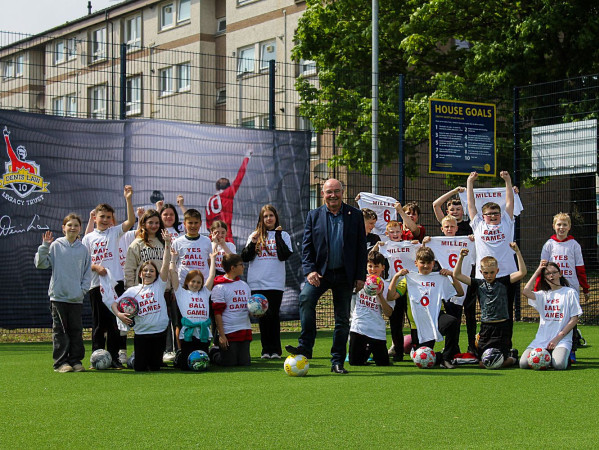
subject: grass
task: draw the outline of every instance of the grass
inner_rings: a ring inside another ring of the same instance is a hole
[[[120,445],[135,448],[195,447],[204,448],[510,448],[518,447],[573,448],[595,448],[594,426],[598,401],[599,327],[586,326],[580,329],[590,346],[578,350],[578,362],[571,370],[542,372],[514,369],[491,371],[466,366],[453,370],[419,370],[408,360],[389,367],[349,367],[349,375],[331,375],[328,354],[332,339],[330,330],[319,332],[309,374],[303,378],[287,377],[282,370],[283,362],[259,360],[259,336],[252,346],[252,367],[240,369],[212,368],[206,373],[182,373],[169,368],[153,374],[137,374],[129,370],[58,374],[52,371],[51,343],[0,344],[0,448],[114,447]],[[514,331],[514,343],[522,351],[534,336],[538,324],[516,323]],[[284,333],[284,344],[297,342],[297,333]]]

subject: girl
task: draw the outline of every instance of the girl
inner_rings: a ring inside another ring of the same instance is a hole
[[[142,216],[139,221],[139,237],[134,240],[128,248],[124,267],[125,281],[125,287],[128,288],[136,285],[137,271],[141,264],[147,261],[153,261],[156,267],[160,267],[163,259],[164,251],[164,245],[163,234],[164,226],[157,210],[149,209]]]
[[[169,232],[173,240],[177,238],[184,230],[184,228],[180,221],[176,208],[173,204],[168,203],[163,205],[163,202],[157,202],[157,209],[159,212],[164,226]],[[180,194],[177,198],[177,202],[182,208],[183,212],[185,212],[183,209],[183,198]]]
[[[180,311],[182,326],[179,336],[181,345],[181,350],[177,367],[183,370],[188,370],[187,360],[191,352],[195,350],[201,350],[208,353],[210,340],[212,336],[210,329],[211,321],[209,317],[209,300],[215,275],[215,261],[216,253],[214,250],[210,255],[210,270],[208,279],[204,282],[204,278],[201,272],[197,270],[190,271],[186,276],[183,286],[179,286],[178,275],[174,260],[170,264],[170,273],[177,304]],[[176,250],[171,249],[171,255],[174,259],[178,254]]]
[[[225,273],[222,267],[222,259],[225,254],[230,254],[236,252],[235,244],[231,242],[226,242],[226,238],[228,227],[225,221],[215,220],[210,227],[210,235],[213,245],[216,245],[216,275],[224,275]]]
[[[520,360],[520,368],[528,368],[527,360],[531,350],[536,347],[548,348],[552,355],[551,365],[557,370],[566,370],[572,345],[572,330],[578,322],[578,318],[582,313],[577,294],[575,290],[569,287],[569,283],[563,276],[559,267],[555,263],[541,260],[540,265],[527,283],[522,292],[529,300],[529,304],[535,308],[540,314],[540,324],[535,338],[524,352]],[[536,278],[540,276],[539,291],[533,292]]]
[[[276,209],[269,204],[262,207],[260,212],[256,229],[249,237],[246,247],[242,250],[241,255],[244,262],[249,262],[247,280],[253,294],[262,294],[268,299],[269,307],[265,315],[259,319],[263,359],[280,359],[282,351],[280,337],[280,322],[279,313],[285,286],[285,262],[292,253],[290,237],[287,232],[282,231]]]
[[[112,312],[122,321],[131,326],[133,322],[129,315],[118,311],[118,300],[125,297],[133,297],[139,303],[139,311],[135,319],[135,329],[134,342],[135,360],[134,367],[135,371],[156,371],[160,369],[166,341],[166,331],[169,322],[166,303],[164,295],[168,279],[169,271],[171,239],[169,234],[166,230],[162,230],[162,238],[166,249],[159,273],[156,264],[152,261],[146,261],[141,265],[139,273],[140,284],[127,289],[121,297],[111,305]]]

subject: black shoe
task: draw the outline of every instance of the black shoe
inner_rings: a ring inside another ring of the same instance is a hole
[[[403,361],[404,357],[403,353],[397,353],[392,357],[392,361],[395,362],[399,362]]]
[[[344,365],[337,364],[333,364],[330,371],[339,374],[346,374],[349,372],[342,366]]]
[[[286,345],[285,348],[286,351],[293,355],[302,355],[309,359],[313,358],[312,357],[312,353],[305,350],[303,347],[299,346],[296,347],[291,345]]]
[[[518,350],[516,349],[510,349],[509,354],[509,356],[513,358],[517,361],[518,361]]]
[[[124,369],[124,367],[120,362],[118,359],[113,359],[111,366],[111,368],[118,370],[120,370]]]

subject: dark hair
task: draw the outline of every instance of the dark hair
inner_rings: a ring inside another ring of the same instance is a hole
[[[223,270],[227,273],[231,271],[233,267],[242,262],[244,262],[243,261],[240,255],[233,253],[229,254],[227,254],[223,255],[222,264]]]
[[[551,290],[551,287],[545,278],[545,272],[548,267],[552,267],[558,270],[560,274],[559,282],[561,286],[570,286],[570,283],[566,280],[561,271],[561,270],[557,264],[553,262],[548,262],[546,266],[541,270],[539,283],[538,288],[540,290],[547,291]]]
[[[220,227],[221,228],[225,228],[223,229],[228,230],[228,226],[226,223],[226,222],[219,220],[214,220],[216,221],[213,221],[211,227],[210,225],[210,230],[211,232],[215,230]]]
[[[145,228],[145,225],[148,220],[153,217],[157,217],[159,221],[159,228],[156,233],[156,237],[164,246],[164,240],[162,236],[162,231],[164,227],[160,214],[156,210],[152,209],[147,209],[139,220],[139,237],[143,240],[145,244],[151,247],[148,234]]]
[[[149,260],[144,262],[140,265],[138,272],[138,277],[141,284],[143,284],[142,273],[142,271],[146,265],[152,265],[154,268],[156,272],[156,278],[154,281],[160,276],[160,272],[156,265],[153,261]]]
[[[216,190],[219,191],[223,190],[229,187],[230,185],[230,180],[227,178],[222,177],[217,180],[215,186],[216,184]]]
[[[420,208],[417,202],[413,201],[412,201],[410,202],[409,202],[403,206],[403,210],[406,212],[408,212],[412,211],[416,213],[420,216],[421,212]]]
[[[115,212],[114,208],[108,204],[104,203],[100,203],[102,204],[97,205],[95,209],[95,213],[97,213],[101,211],[108,212],[114,214]]]
[[[173,225],[173,227],[178,233],[180,230],[180,222],[177,210],[175,206],[172,204],[168,203],[163,205],[159,212],[162,219],[162,216],[163,212],[167,209],[172,209],[174,213],[175,219],[175,221]]]
[[[264,214],[267,210],[273,213],[275,217],[275,222],[273,230],[279,226],[279,217],[277,212],[273,205],[267,204],[262,207],[259,214],[256,230],[255,231],[257,239],[256,246],[256,253],[260,252],[263,250],[267,251],[267,253],[272,254],[267,247],[266,242],[268,238],[268,231],[264,223]]]
[[[369,220],[378,220],[377,214],[372,210],[368,208],[363,208],[361,209],[364,219]]]
[[[446,204],[447,209],[448,208],[451,206],[458,206],[456,205],[462,206],[462,203],[460,199],[458,198],[453,198],[449,200],[448,200]]]
[[[372,250],[368,255],[367,262],[377,265],[381,265],[384,266],[385,264],[386,259],[385,258],[382,254],[377,251]]]
[[[421,247],[417,250],[415,258],[416,261],[431,262],[435,261],[435,257],[434,253],[432,249],[428,247]]]
[[[201,222],[202,218],[201,213],[196,209],[195,209],[191,208],[193,209],[188,209],[184,214],[184,220],[190,218],[196,218],[200,220]]]

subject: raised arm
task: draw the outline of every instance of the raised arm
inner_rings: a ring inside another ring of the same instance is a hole
[[[461,298],[464,294],[464,292],[461,283],[453,276],[453,272],[451,270],[447,269],[441,269],[439,272],[440,274],[451,278],[453,287],[456,291],[456,295]]]
[[[461,282],[469,286],[471,285],[471,281],[470,277],[463,274],[462,269],[463,260],[466,255],[468,255],[469,251],[467,248],[462,248],[460,251],[459,257],[453,272],[453,279]]]
[[[176,202],[180,209],[183,215],[187,210],[187,208],[184,204],[184,199],[183,195],[179,194],[178,196],[177,194]]]
[[[468,213],[470,220],[474,220],[474,219],[477,214],[477,210],[475,202],[474,191],[474,182],[478,177],[477,172],[471,172],[467,180],[467,193]]]
[[[51,231],[46,231],[43,235],[42,240],[42,244],[38,249],[37,253],[35,254],[34,261],[36,268],[41,269],[46,269],[51,267],[51,262],[49,254],[50,245],[54,239]]]
[[[84,234],[86,235],[93,231],[94,230],[95,220],[95,209],[93,209],[90,211],[89,218]]]
[[[211,291],[213,286],[214,279],[216,274],[216,264],[215,260],[218,252],[214,249],[210,255],[210,269],[208,277],[205,282],[204,284],[207,289]]]
[[[512,185],[511,177],[507,171],[500,171],[500,177],[505,180],[506,190],[506,195],[505,212],[509,215],[511,219],[513,219],[514,201],[514,193]]]
[[[411,231],[415,238],[420,238],[420,230],[417,224],[407,215],[402,206],[400,202],[396,202],[394,206],[397,212],[400,216],[404,225]]]
[[[171,239],[170,234],[167,229],[162,229],[162,236],[164,240],[164,247],[163,260],[160,272],[160,277],[162,281],[167,282],[169,275],[169,267],[171,259]]]
[[[388,301],[393,301],[397,299],[401,295],[405,294],[407,287],[402,281],[398,281],[401,276],[405,276],[408,272],[408,269],[402,269],[395,274],[390,282],[386,300]]]
[[[125,232],[129,231],[135,223],[135,215],[132,201],[133,189],[129,184],[124,187],[124,196],[126,200],[127,212],[127,218],[122,224],[122,231]]]
[[[179,286],[179,279],[176,267],[176,258],[178,255],[177,251],[171,246],[170,250],[171,256],[171,260],[169,264],[169,274],[172,287],[173,291],[177,290]]]
[[[438,198],[433,202],[433,209],[437,220],[440,224],[445,215],[446,215],[443,211],[443,206],[449,199],[455,195],[464,191],[466,189],[460,186],[444,194]]]
[[[522,294],[528,298],[534,300],[535,298],[534,288],[536,280],[540,276],[541,272],[547,265],[548,260],[541,260],[539,266],[535,271],[522,290]]]
[[[518,246],[515,242],[509,244],[512,249],[516,254],[517,257],[518,271],[510,274],[510,283],[514,283],[520,281],[527,273],[527,269],[521,252]]]

